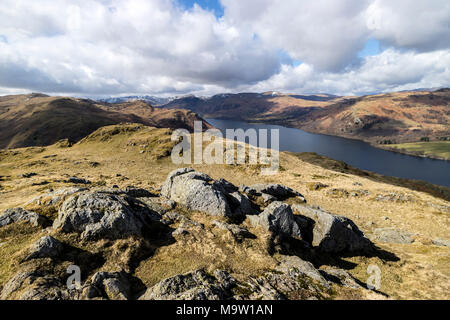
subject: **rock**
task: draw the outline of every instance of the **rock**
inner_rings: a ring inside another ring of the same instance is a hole
[[[36,227],[43,227],[48,223],[47,218],[34,212],[28,211],[21,208],[14,208],[10,209],[6,209],[0,217],[0,228],[10,224],[23,221],[27,222]]]
[[[74,177],[70,177],[67,181],[67,182],[77,184],[90,184],[92,183],[88,180],[82,178]]]
[[[270,203],[277,200],[277,198],[271,195],[263,193],[262,196],[261,196],[265,204],[266,203]]]
[[[50,236],[44,236],[37,241],[33,244],[29,255],[24,260],[29,260],[39,258],[44,258],[48,257],[51,258],[55,258],[59,256],[62,252],[64,247],[62,243],[56,239]]]
[[[319,282],[319,283],[327,288],[331,288],[330,287],[327,281],[318,270],[314,267],[312,263],[305,261],[300,258],[296,256],[282,256],[279,264],[275,270],[287,274],[291,274],[292,278],[298,274],[302,274],[310,278]]]
[[[66,289],[65,290],[61,280],[57,278],[44,273],[38,270],[32,270],[30,271],[20,271],[13,276],[4,286],[0,296],[0,300],[12,299],[17,300],[59,300],[68,299],[69,295]]]
[[[373,235],[372,239],[373,241],[377,241],[383,243],[408,244],[413,243],[414,239],[411,236],[413,235],[410,233],[405,231],[393,229],[391,228],[378,228],[373,231]]]
[[[330,281],[349,288],[355,289],[364,288],[359,284],[358,284],[357,280],[346,271],[344,270],[330,267],[326,266],[323,270],[320,270],[326,279]]]
[[[443,246],[450,247],[450,241],[446,240],[438,239],[431,240],[433,241],[431,242],[435,245],[439,246]]]
[[[353,185],[356,186],[363,186],[363,184],[359,182],[354,182]]]
[[[309,225],[310,230],[307,232],[312,233],[312,245],[324,252],[332,253],[347,252],[363,252],[372,251],[373,247],[369,239],[365,237],[362,231],[356,226],[352,220],[342,216],[333,215],[319,208],[315,208],[303,205],[293,205],[292,207],[295,212],[314,221],[313,225]]]
[[[261,226],[267,230],[271,231],[275,234],[280,235],[291,236],[297,238],[301,238],[301,234],[300,229],[297,224],[295,220],[290,205],[277,201],[272,203],[260,214],[256,216],[248,216],[249,219],[253,226]]]
[[[258,193],[262,194],[266,194],[270,195],[274,197],[278,200],[284,200],[288,198],[295,197],[297,197],[303,201],[305,201],[305,198],[298,192],[286,186],[279,184],[257,184],[255,185],[250,186],[250,190],[255,190],[257,194]]]
[[[102,238],[116,239],[134,235],[138,236],[142,235],[143,228],[160,219],[158,214],[148,209],[145,205],[133,198],[123,195],[116,195],[108,193],[96,192],[84,192],[73,196],[67,199],[60,207],[57,219],[53,222],[53,228],[60,229],[64,232],[76,232],[81,233],[81,238],[86,240]]]
[[[161,221],[163,223],[167,225],[170,225],[177,222],[181,224],[178,226],[185,229],[189,229],[193,227],[203,229],[204,225],[190,219],[185,216],[174,211],[171,211],[164,215]]]
[[[228,201],[228,203],[231,209],[235,216],[242,216],[249,215],[258,214],[258,212],[254,207],[254,206],[250,200],[244,195],[238,192],[231,192],[233,193],[225,194]]]
[[[183,275],[179,275],[163,280],[152,287],[147,289],[143,295],[138,300],[223,300],[227,298],[231,295],[230,291],[235,284],[236,281],[232,278],[224,271],[216,271],[214,276],[211,276],[202,270],[198,270]]]
[[[173,171],[169,174],[161,190],[161,195],[169,199],[181,204],[190,210],[198,210],[214,216],[239,216],[244,214],[246,202],[243,206],[242,204],[245,199],[229,193],[236,189],[232,185],[224,180],[214,181],[207,174],[196,172],[193,169],[185,168]],[[228,203],[230,198],[233,202],[232,204]]]
[[[84,293],[88,299],[92,299],[92,298],[104,296],[111,300],[127,300],[131,298],[131,286],[125,273],[123,272],[96,272],[92,277],[90,283],[88,287],[84,289]]]
[[[223,230],[226,230],[230,232],[236,240],[242,241],[245,238],[254,236],[248,231],[248,230],[238,225],[234,224],[230,224],[222,222],[217,221],[213,221],[212,224],[217,227]]]

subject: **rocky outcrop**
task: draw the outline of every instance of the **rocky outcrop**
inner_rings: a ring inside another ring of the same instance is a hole
[[[112,300],[127,300],[131,298],[131,286],[127,277],[124,272],[96,272],[92,277],[87,285],[85,285],[82,291],[82,298],[87,299],[102,298],[106,298]]]
[[[256,216],[249,216],[248,218],[253,226],[261,226],[265,229],[268,230],[277,235],[291,236],[295,238],[300,238],[302,237],[300,229],[295,220],[291,207],[287,204],[280,202],[274,202],[267,206],[262,213]]]
[[[34,243],[31,248],[29,255],[24,260],[29,260],[39,258],[47,258],[45,257],[53,258],[58,257],[62,252],[64,248],[63,244],[56,239],[50,236],[44,236]]]
[[[144,294],[138,299],[143,300],[222,300],[228,298],[231,294],[231,289],[235,284],[235,280],[227,273],[223,271],[217,270],[213,276],[209,275],[204,270],[198,270],[182,275],[178,275],[174,277],[163,280],[152,287],[146,290]]]
[[[322,251],[329,253],[352,252],[365,252],[370,251],[374,248],[371,243],[359,229],[353,221],[345,217],[331,214],[319,208],[315,208],[304,205],[293,205],[294,212],[310,220],[306,221],[301,217],[297,218],[303,221],[305,233],[312,233],[312,245]]]
[[[195,210],[204,212],[211,215],[224,217],[239,216],[254,213],[250,201],[244,196],[237,192],[237,188],[230,183],[223,179],[215,181],[206,174],[197,172],[189,168],[182,168],[174,171],[169,174],[161,190],[161,195],[169,199],[181,204],[190,210]]]
[[[100,192],[85,192],[73,196],[67,199],[60,207],[57,219],[53,222],[53,228],[59,229],[63,232],[77,232],[81,234],[81,238],[86,240],[91,239],[105,238],[116,239],[134,235],[135,236],[141,236],[143,229],[154,221],[159,220],[159,215],[154,212],[149,210],[145,205],[133,198],[126,196]]]
[[[26,222],[36,227],[43,227],[48,223],[47,219],[43,216],[31,211],[24,210],[23,208],[11,208],[13,209],[8,209],[4,211],[2,215],[0,215],[0,227],[3,227],[13,223],[20,222]]]
[[[27,300],[54,300],[69,299],[69,293],[64,289],[63,284],[59,278],[46,274],[39,270],[24,270],[17,273],[5,284],[2,291],[1,290],[0,300],[12,299]]]

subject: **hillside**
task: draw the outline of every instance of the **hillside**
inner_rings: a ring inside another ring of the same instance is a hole
[[[27,95],[0,96],[0,148],[10,148],[30,146],[40,146],[52,144],[61,139],[68,139],[71,143],[79,140],[102,126],[123,123],[140,123],[157,127],[182,128],[193,130],[193,122],[197,120],[204,121],[192,112],[187,110],[176,110],[161,108],[156,109],[141,101],[137,101],[118,104],[97,103],[91,100],[62,97],[52,97],[41,94],[30,94]],[[210,126],[205,123],[205,127]]]
[[[280,153],[280,172],[272,176],[261,176],[259,166],[241,165],[194,165],[195,172],[172,164],[169,155],[174,143],[170,140],[171,130],[148,127],[141,124],[104,126],[72,146],[60,144],[0,151],[0,231],[0,299],[284,299],[450,299],[449,189],[364,172],[339,162],[312,154]],[[74,264],[80,266],[82,273],[81,289],[70,291],[66,290],[67,267]],[[369,290],[366,284],[369,266],[380,268],[381,281],[378,290]],[[273,218],[271,228],[264,221],[265,213]]]
[[[450,137],[450,89],[441,89],[436,91],[419,91],[403,92],[355,97],[340,97],[324,95],[308,96],[285,94],[258,94],[254,93],[217,95],[207,99],[191,97],[174,100],[165,106],[170,108],[179,107],[192,110],[206,117],[252,121],[258,121],[298,128],[311,132],[333,135],[363,140],[378,146],[394,143],[417,142],[426,137],[432,140],[437,140]]]

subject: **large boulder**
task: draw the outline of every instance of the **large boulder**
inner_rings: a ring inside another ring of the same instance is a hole
[[[224,217],[239,216],[254,212],[248,199],[237,192],[237,188],[230,183],[223,179],[215,181],[207,175],[203,173],[197,172],[189,168],[182,168],[174,171],[169,174],[161,190],[161,195],[169,199],[181,204],[190,210],[196,210],[204,212],[214,216],[220,216]]]
[[[359,229],[353,221],[346,217],[331,214],[319,208],[315,208],[304,205],[293,205],[292,207],[295,212],[301,215],[295,219],[302,220],[302,223],[306,223],[304,217],[308,218],[307,220],[313,222],[306,228],[309,228],[312,235],[312,245],[324,252],[330,253],[351,252],[364,252],[371,251],[373,247],[372,243],[365,236]],[[304,229],[306,234],[308,231]]]
[[[302,237],[300,228],[295,220],[293,213],[290,206],[288,204],[276,201],[267,206],[263,212],[256,216],[248,216],[250,221],[253,226],[261,226],[275,234],[280,235],[291,236],[295,238],[300,238]]]
[[[225,271],[216,270],[214,276],[210,276],[203,269],[176,276],[163,280],[147,290],[138,300],[222,300],[229,297],[231,288],[235,285],[235,280],[228,275]]]
[[[131,197],[124,195],[117,195],[105,192],[83,192],[75,195],[67,199],[60,207],[57,219],[53,222],[53,227],[64,232],[76,232],[81,233],[81,239],[90,239],[105,238],[116,239],[134,235],[138,236],[142,235],[143,229],[154,221],[159,220],[160,216],[154,212],[149,210],[144,204]]]
[[[0,217],[0,227],[3,227],[13,223],[20,222],[26,222],[36,227],[41,227],[45,226],[47,222],[47,218],[34,212],[26,210],[22,208],[12,208],[4,211],[4,212]]]

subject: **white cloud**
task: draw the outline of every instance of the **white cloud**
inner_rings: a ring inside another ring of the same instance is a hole
[[[222,0],[225,10],[224,16],[218,20],[213,13],[196,6],[187,12],[173,0],[100,0],[94,1],[72,0],[43,0],[37,1],[3,0],[0,9],[0,93],[32,91],[86,95],[146,93],[163,95],[187,93],[211,94],[227,91],[272,90],[306,92],[360,93],[399,88],[440,86],[449,85],[450,3],[446,0],[415,1],[359,0],[314,1],[304,0]],[[361,59],[357,55],[370,37],[380,40],[387,49],[378,55]],[[285,65],[279,52],[287,52],[292,58],[304,62],[299,66]]]
[[[358,68],[339,73],[322,72],[315,70],[313,66],[305,64],[296,67],[284,65],[281,72],[267,80],[263,81],[251,88],[256,91],[266,91],[273,90],[310,93],[324,92],[345,95],[357,95],[385,91],[395,91],[422,88],[436,87],[450,83],[450,52],[446,50],[424,53],[402,53],[392,48],[376,56],[366,57],[363,62]]]

